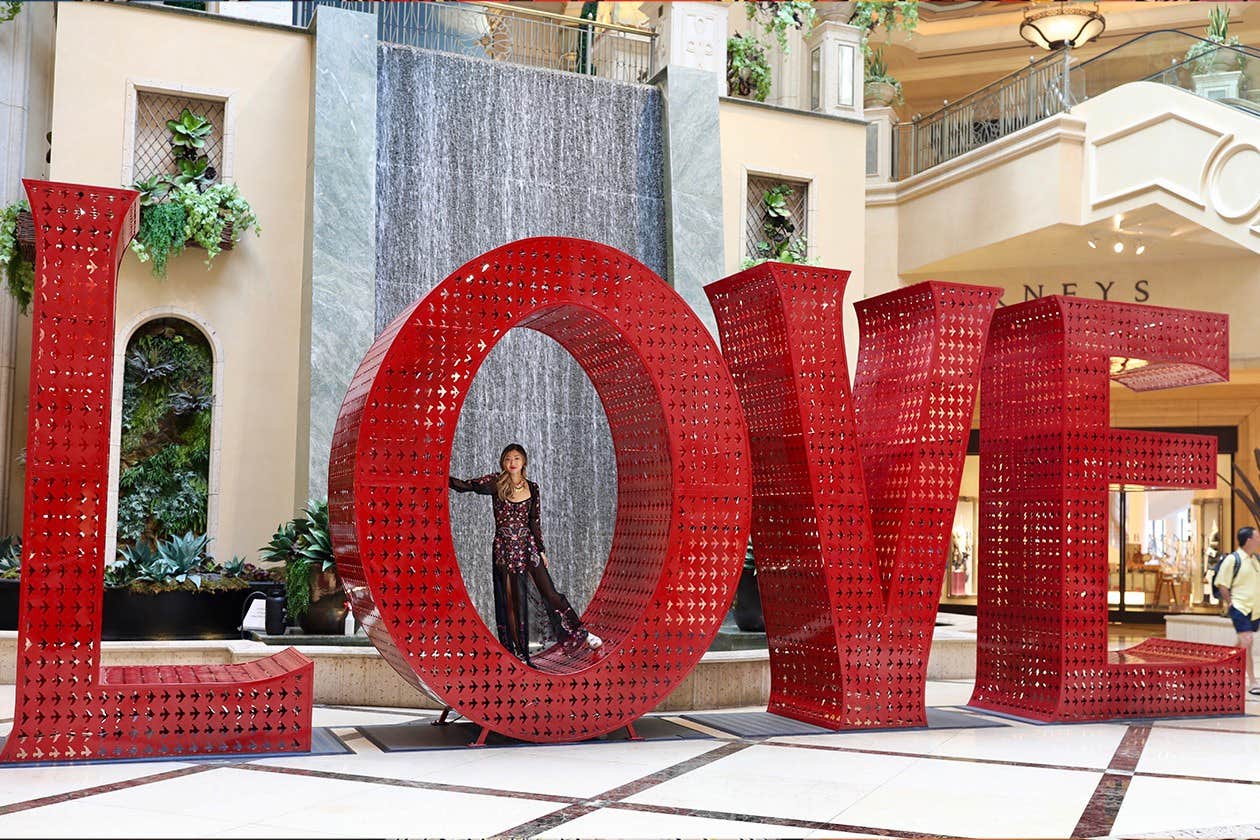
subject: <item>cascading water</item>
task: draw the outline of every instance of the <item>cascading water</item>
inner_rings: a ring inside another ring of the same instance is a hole
[[[633,255],[664,277],[666,261],[660,94],[655,88],[382,43],[378,63],[376,331],[465,262],[499,245],[534,235],[574,236],[603,242]],[[497,456],[506,443],[519,442],[531,453],[529,476],[540,483],[544,533],[557,586],[581,613],[598,584],[611,543],[615,517],[615,463],[608,426],[597,394],[577,363],[554,341],[527,329],[511,330],[491,353],[469,390],[456,432],[453,471],[465,478],[497,471]],[[452,494],[451,528],[466,586],[481,615],[493,626],[490,567],[492,522],[488,498]],[[534,638],[545,630],[545,618],[533,610]]]

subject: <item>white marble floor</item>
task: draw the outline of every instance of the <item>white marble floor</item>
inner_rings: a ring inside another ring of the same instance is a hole
[[[1009,721],[998,727],[811,735],[757,740],[726,738],[386,753],[378,749],[356,727],[406,722],[422,716],[414,710],[316,708],[315,722],[344,738],[352,753],[236,761],[0,768],[0,837],[353,837],[357,836],[722,837],[1141,837],[1231,837],[1260,835],[1260,703],[1250,703],[1248,716],[1135,724],[1037,726]],[[928,685],[928,706],[965,704],[970,684],[937,681]],[[13,712],[12,688],[0,686],[0,736],[7,732]]]

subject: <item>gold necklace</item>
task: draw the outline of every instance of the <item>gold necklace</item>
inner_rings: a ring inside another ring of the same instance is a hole
[[[518,492],[522,490],[527,486],[527,482],[522,482],[518,484],[513,484],[512,487],[513,492]]]

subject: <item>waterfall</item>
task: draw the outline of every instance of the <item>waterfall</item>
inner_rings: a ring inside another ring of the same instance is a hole
[[[382,43],[378,62],[376,328],[378,333],[395,315],[468,260],[505,243],[530,236],[553,235],[587,238],[624,250],[664,277],[666,260],[660,93],[655,88]],[[595,592],[609,552],[615,520],[616,479],[611,437],[599,398],[578,364],[554,341],[530,330],[514,329],[493,349],[470,388],[456,431],[452,471],[465,478],[497,471],[498,452],[509,442],[520,442],[530,453],[529,476],[541,485],[543,528],[555,583],[580,613]],[[490,563],[493,526],[488,498],[470,495],[451,496],[451,531],[466,586],[482,617],[493,627]],[[536,609],[531,615],[536,640],[547,623]]]

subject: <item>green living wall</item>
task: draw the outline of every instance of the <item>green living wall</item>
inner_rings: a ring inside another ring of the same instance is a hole
[[[147,322],[135,332],[127,346],[124,374],[117,539],[120,546],[143,541],[151,546],[168,536],[206,532],[211,425],[213,400],[213,354],[207,339],[194,324],[178,319],[166,318]]]

